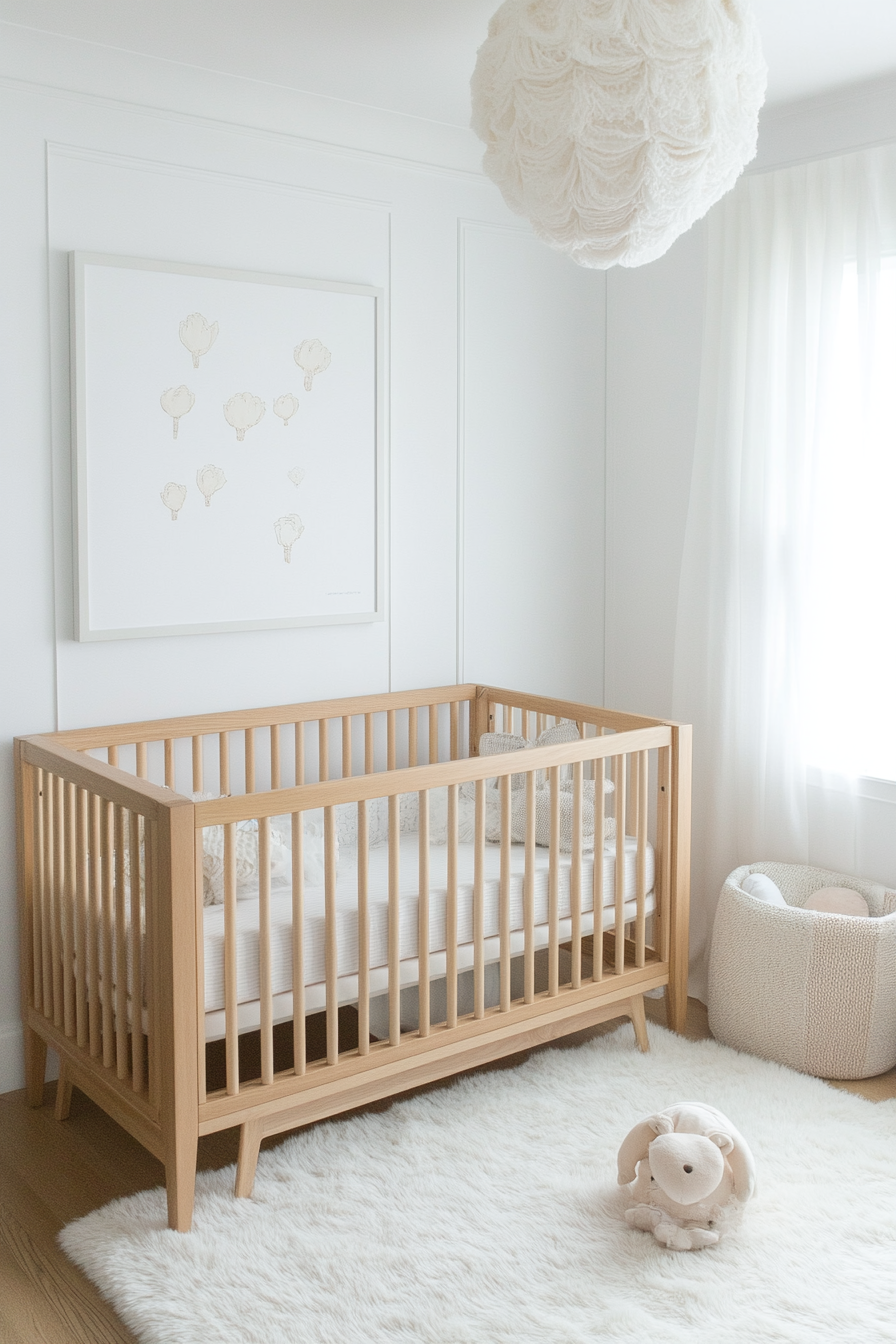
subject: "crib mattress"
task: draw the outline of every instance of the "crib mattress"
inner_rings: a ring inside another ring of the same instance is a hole
[[[336,941],[341,1003],[357,999],[358,946],[357,873],[350,852],[341,846],[336,895]],[[246,899],[236,905],[237,993],[241,1031],[257,1024],[259,985],[258,938],[259,901]],[[388,845],[369,850],[369,955],[371,993],[387,988],[388,936]],[[399,924],[402,984],[416,983],[418,977],[418,855],[416,834],[407,834],[400,841]],[[292,1016],[292,902],[290,890],[280,887],[271,893],[271,972],[276,1018]],[[207,1039],[224,1034],[224,907],[211,905],[204,910],[205,999]],[[307,1011],[324,1006],[325,956],[324,888],[305,888],[304,961]],[[444,974],[446,941],[447,847],[430,846],[429,941],[430,975]],[[459,966],[472,965],[474,844],[458,845],[457,936]],[[499,955],[500,845],[485,848],[484,927],[487,959]],[[511,845],[510,918],[513,954],[523,951],[525,846]],[[550,851],[536,849],[534,893],[536,946],[547,944]],[[559,866],[559,912],[561,939],[571,933],[570,880],[572,855],[562,854]],[[582,934],[593,932],[593,854],[585,853],[581,861]],[[624,887],[626,920],[636,915],[636,840],[626,836]],[[603,852],[604,906],[615,905],[615,842]],[[653,909],[654,852],[648,844],[644,874],[648,912]],[[612,921],[611,913],[599,922],[604,926]]]

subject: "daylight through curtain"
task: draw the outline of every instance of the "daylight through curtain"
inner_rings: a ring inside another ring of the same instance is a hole
[[[819,571],[820,466],[829,454],[833,377],[842,349],[844,272],[851,264],[858,278],[858,341],[872,349],[881,276],[896,245],[896,146],[888,146],[743,179],[710,215],[707,297],[698,427],[680,590],[675,659],[674,714],[694,724],[695,763],[692,933],[692,992],[702,993],[704,957],[717,897],[726,874],[739,863],[770,859],[808,862],[807,745],[813,733],[807,719],[809,655],[818,656],[818,606],[814,578]],[[832,647],[841,635],[834,625]]]

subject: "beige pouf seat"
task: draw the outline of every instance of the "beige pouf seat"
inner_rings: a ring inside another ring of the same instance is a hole
[[[731,1047],[772,1060],[817,1077],[852,1079],[874,1076],[896,1066],[896,893],[883,885],[804,865],[759,863],[736,868],[725,881],[715,918],[709,963],[708,1022],[714,1038]],[[831,914],[801,908],[816,891],[833,886],[850,888],[866,899],[870,918]],[[763,873],[777,885],[788,906],[775,906],[745,892],[741,885],[750,873]]]

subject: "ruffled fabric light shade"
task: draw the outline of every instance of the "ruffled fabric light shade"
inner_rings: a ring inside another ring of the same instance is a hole
[[[529,218],[538,237],[585,266],[605,269],[615,264],[634,267],[655,259],[729,190],[756,151],[758,114],[765,95],[766,71],[757,28],[748,0],[507,0],[492,18],[471,82],[474,129],[487,146],[483,165],[513,211]]]

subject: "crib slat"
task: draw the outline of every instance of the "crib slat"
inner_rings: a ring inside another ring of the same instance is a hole
[[[389,796],[388,807],[388,985],[389,1007],[389,1044],[398,1045],[401,1033],[400,1012],[400,929],[399,888],[400,876],[399,843],[400,839],[399,816],[399,797]]]
[[[458,873],[458,784],[448,785],[447,818],[447,884],[446,907],[446,987],[447,991],[446,1024],[448,1028],[457,1026],[457,917]]]
[[[364,716],[365,730],[365,765],[364,767],[366,775],[374,772],[374,734],[373,713],[366,713]]]
[[[573,764],[572,821],[572,833],[570,881],[571,937],[571,987],[578,990],[581,986],[582,952],[582,869],[583,847],[583,767],[580,761]]]
[[[624,924],[625,846],[625,831],[624,820],[627,814],[626,783],[626,756],[621,754],[613,758],[615,792],[616,834],[615,859],[615,974],[620,975],[624,972],[625,935]]]
[[[156,977],[148,972],[144,977],[144,989],[147,1013],[147,1039],[146,1052],[147,1094],[150,1106],[158,1107],[160,1097],[161,1055],[155,1044],[159,1037],[158,1024],[158,1001]],[[154,823],[144,816],[144,856],[146,925],[143,950],[143,965],[151,969],[155,964],[155,936],[154,917],[158,907],[158,894],[155,883],[155,869],[154,848],[156,837]]]
[[[236,823],[227,823],[224,827],[224,913],[225,925],[224,946],[226,1087],[228,1095],[235,1096],[240,1092],[238,1030],[237,960],[236,842]]]
[[[348,778],[352,776],[352,721],[350,716],[342,716],[342,778]]]
[[[387,768],[389,771],[396,769],[397,762],[396,747],[396,710],[389,710],[387,713]]]
[[[65,847],[64,880],[62,886],[63,913],[62,926],[63,972],[63,1019],[66,1036],[71,1037],[75,1036],[75,983],[74,979],[75,939],[75,895],[77,887],[75,819],[75,785],[67,782],[64,787],[64,827]]]
[[[164,739],[164,764],[165,786],[173,790],[175,788],[175,777],[174,744],[173,739]]]
[[[593,871],[592,890],[593,918],[592,960],[592,980],[597,983],[603,979],[604,860],[604,838],[606,807],[606,797],[604,789],[605,767],[603,760],[594,762],[595,778]]]
[[[485,821],[486,817],[485,780],[477,780],[475,786],[474,882],[473,897],[474,1013],[474,1019],[481,1019],[485,1013],[484,990],[484,881],[485,859]]]
[[[147,745],[146,741],[137,741],[135,748],[136,774],[139,778],[144,779],[148,778],[147,750]]]
[[[439,760],[439,725],[438,718],[439,706],[434,704],[429,706],[428,712],[429,722],[429,759],[430,763],[437,763]]]
[[[559,991],[559,856],[560,834],[559,795],[559,767],[552,767],[549,771],[550,805],[549,895],[548,990],[549,996],[556,996]]]
[[[535,930],[534,907],[536,816],[536,773],[530,770],[526,774],[526,813],[524,891],[524,997],[527,1004],[533,1003],[535,995]]]
[[[102,821],[102,915],[100,924],[102,943],[102,962],[101,966],[102,988],[102,1058],[103,1068],[112,1068],[114,1061],[114,1049],[111,1006],[111,977],[113,965],[111,958],[111,932],[114,920],[113,893],[114,888],[113,879],[113,805],[102,797],[99,805]]]
[[[459,759],[459,703],[455,701],[451,701],[449,711],[450,717],[449,721],[450,739],[450,759],[453,761]]]
[[[87,972],[87,926],[89,894],[88,849],[88,793],[79,787],[76,796],[76,856],[75,861],[77,901],[75,911],[76,916],[75,937],[75,1008],[77,1045],[83,1049],[88,1045]]]
[[[410,707],[408,710],[408,766],[413,767],[418,764],[418,711],[417,707]]]
[[[247,728],[244,732],[245,791],[248,794],[256,791],[255,744],[255,728]]]
[[[127,972],[127,898],[125,878],[125,809],[116,804],[114,811],[115,861],[114,880],[115,932],[115,1048],[117,1077],[122,1081],[128,1074]],[[112,986],[110,981],[108,989],[111,995]]]
[[[513,727],[514,711],[512,705],[503,705],[503,729],[505,733],[513,735]]]
[[[193,908],[196,946],[200,952],[196,964],[196,994],[195,1003],[197,1038],[197,1095],[201,1104],[207,1099],[205,1023],[205,966],[204,943],[204,832],[201,828],[193,835],[194,865],[194,888],[195,896]],[[134,1017],[132,1025],[132,1049],[136,1030]]]
[[[338,1033],[338,955],[336,921],[336,893],[337,867],[335,813],[335,807],[325,807],[324,812],[325,905],[325,954],[327,1063],[331,1065],[338,1063],[339,1048]]]
[[[509,1012],[511,1001],[510,899],[511,871],[511,775],[503,775],[500,780],[501,836],[499,906],[500,970],[500,1007],[502,1012]]]
[[[418,848],[419,870],[418,899],[418,977],[419,1012],[418,1023],[420,1036],[428,1036],[430,1031],[429,922],[429,893],[430,883],[429,862],[430,858],[429,835],[429,792],[424,790],[418,793]]]
[[[369,1054],[370,1044],[369,925],[369,827],[367,802],[363,800],[357,804],[357,826],[358,834],[357,857],[358,905],[358,1047],[360,1056]]]
[[[635,963],[637,967],[644,967],[646,959],[646,869],[648,806],[649,762],[648,752],[639,752],[638,786],[639,792],[636,867],[636,888],[637,908],[635,934]]]
[[[261,1078],[262,1085],[270,1085],[274,1078],[272,977],[271,970],[271,883],[270,860],[270,819],[257,819],[258,833],[259,910],[259,990],[260,1012]]]
[[[275,724],[270,726],[270,759],[271,789],[275,790],[281,788],[281,760],[280,725]]]
[[[203,740],[201,736],[195,734],[192,739],[192,792],[197,793],[202,792],[204,787],[203,776]]]
[[[88,1031],[90,1056],[97,1059],[101,1051],[101,1012],[99,987],[100,969],[100,939],[102,896],[101,804],[98,795],[91,794],[89,800],[89,865],[88,940],[89,948],[87,972],[88,978]]]
[[[329,778],[329,721],[321,718],[318,722],[318,762],[319,782],[326,782]]]
[[[130,812],[129,817],[130,900],[131,1000],[131,1065],[132,1087],[135,1092],[142,1093],[144,1086],[144,1043],[142,1017],[143,997],[141,866],[140,841],[141,819],[136,812]],[[199,879],[201,892],[201,846],[196,846],[199,857]],[[199,1001],[204,1011],[204,994],[200,992]],[[204,1060],[204,1043],[203,1039],[200,1052]]]
[[[219,792],[222,796],[230,794],[230,762],[229,735],[225,731],[218,734],[219,770]]]
[[[44,773],[39,767],[32,770],[33,792],[32,808],[33,848],[35,868],[32,901],[32,946],[33,1006],[39,1011],[44,1011],[43,960],[43,930],[42,909],[44,898],[44,826],[42,790]]]
[[[297,722],[294,726],[294,757],[295,781],[296,785],[302,785],[305,781],[305,722]]]
[[[293,1015],[293,1065],[295,1074],[302,1077],[306,1070],[305,974],[304,969],[304,887],[303,844],[304,829],[302,812],[293,812],[291,816],[292,862],[292,936],[291,940]],[[296,734],[298,740],[298,729],[302,726],[296,724]]]
[[[109,765],[117,767],[119,763],[119,759],[118,746],[114,744],[107,747],[107,759]]]
[[[51,922],[52,996],[54,1025],[60,1029],[63,1024],[62,941],[61,933],[62,913],[62,884],[64,879],[63,800],[63,780],[57,776],[52,776],[51,795],[52,813],[50,882]]]

